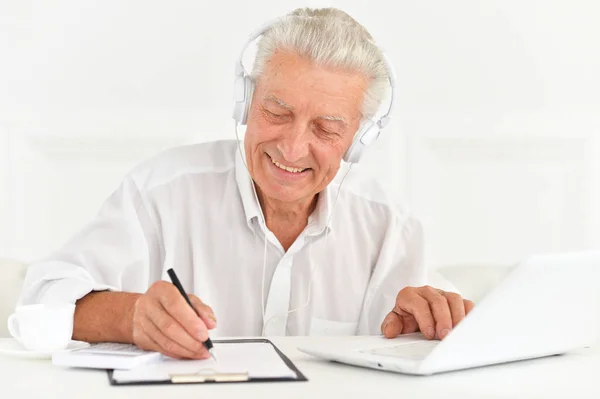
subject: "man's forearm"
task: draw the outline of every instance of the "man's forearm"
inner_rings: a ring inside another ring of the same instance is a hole
[[[136,300],[142,294],[121,292],[92,292],[77,301],[74,318],[73,339],[89,342],[115,342],[132,343],[132,328],[133,314]]]

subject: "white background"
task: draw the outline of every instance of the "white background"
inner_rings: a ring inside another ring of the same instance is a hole
[[[256,0],[250,2],[181,0],[161,1],[44,1],[0,0],[0,256],[30,260],[46,255],[85,224],[132,166],[168,146],[234,137],[231,109],[234,60],[249,33],[266,21],[300,6],[340,6],[367,27],[393,60],[398,78],[398,103],[392,121],[363,164],[411,207],[425,223],[428,261],[434,267],[458,263],[509,264],[532,252],[569,250],[600,247],[600,23],[600,4],[596,1],[490,1],[388,1],[384,0],[304,1]]]

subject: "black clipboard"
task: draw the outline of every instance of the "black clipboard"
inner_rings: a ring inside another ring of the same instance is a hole
[[[308,380],[285,354],[282,353],[270,340],[263,338],[257,339],[213,340],[213,343],[227,344],[230,343],[266,343],[270,344],[285,363],[296,374],[296,378],[289,377],[267,378],[253,378],[244,373],[201,373],[175,376],[171,376],[171,380],[151,381],[142,381],[122,382],[116,381],[113,377],[113,370],[107,370],[107,373],[110,385],[116,386],[139,385],[154,385],[177,384],[193,384],[204,383],[208,384],[219,383],[241,383],[264,382],[303,382]]]

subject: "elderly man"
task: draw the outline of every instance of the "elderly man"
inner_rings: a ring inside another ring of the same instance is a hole
[[[105,203],[97,217],[58,252],[29,268],[20,303],[76,302],[73,336],[74,340],[127,342],[177,358],[206,358],[208,353],[202,344],[207,338],[209,329],[222,336],[336,334],[384,334],[387,338],[420,330],[426,337],[443,339],[474,305],[457,294],[428,287],[422,256],[422,234],[419,222],[387,196],[377,183],[361,176],[360,170],[350,169],[342,161],[363,121],[373,117],[388,87],[388,70],[381,53],[365,29],[344,12],[333,9],[299,9],[269,27],[261,37],[251,78],[246,132],[243,146],[237,141],[222,141],[171,149],[134,168]],[[176,270],[199,315],[192,310],[165,275],[169,268]]]

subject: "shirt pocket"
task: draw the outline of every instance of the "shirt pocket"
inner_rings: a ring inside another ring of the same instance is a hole
[[[358,322],[346,322],[336,321],[324,319],[314,317],[311,319],[311,323],[309,335],[312,336],[344,336],[355,335],[356,333]]]

